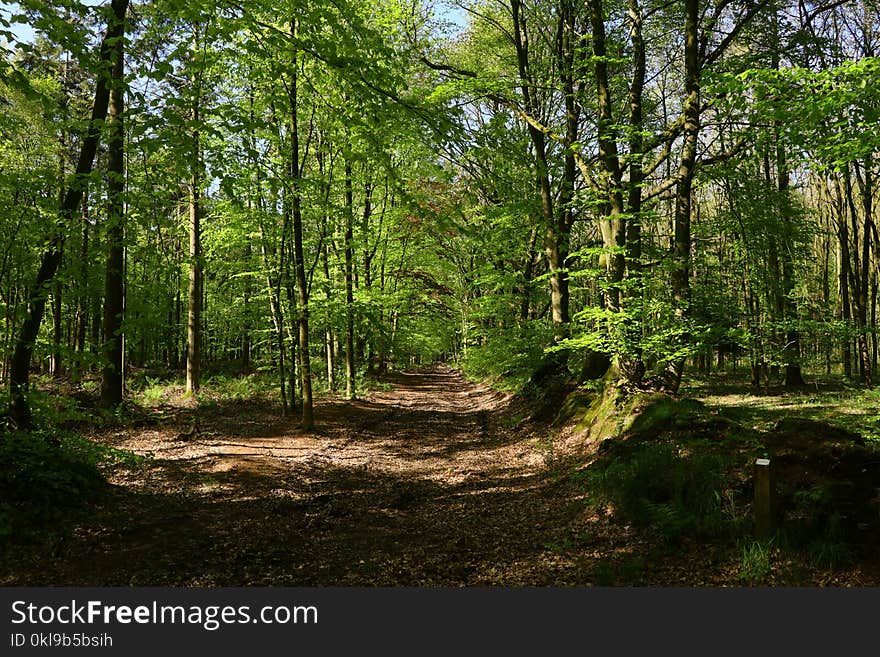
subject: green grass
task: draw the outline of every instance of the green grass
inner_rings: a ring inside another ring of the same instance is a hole
[[[820,421],[861,434],[867,440],[880,446],[880,391],[867,389],[839,379],[826,379],[801,391],[785,391],[778,388],[771,388],[771,395],[752,394],[745,379],[733,377],[720,378],[694,379],[683,385],[682,394],[699,399],[709,407],[724,416],[760,431],[770,430],[775,423],[786,417],[796,417]]]
[[[205,380],[199,392],[200,401],[206,400],[217,401],[242,401],[259,397],[275,389],[274,378],[259,374],[252,374],[244,376],[232,376],[220,374],[209,378]]]
[[[249,375],[237,376],[225,374],[218,374],[204,378],[199,391],[196,395],[187,395],[184,391],[184,383],[183,379],[145,376],[140,379],[140,387],[133,390],[132,395],[135,402],[145,407],[154,407],[164,405],[177,405],[186,400],[195,399],[201,404],[213,404],[231,401],[243,401],[262,397],[268,394],[274,394],[277,390],[277,381],[273,373],[254,373]]]
[[[771,572],[774,552],[775,548],[773,539],[765,541],[754,540],[745,542],[740,545],[741,556],[740,560],[739,577],[744,582],[755,585],[764,582]]]
[[[751,394],[748,381],[729,376],[687,380],[681,392],[682,400],[635,406],[627,436],[608,443],[590,466],[572,472],[573,481],[582,484],[588,507],[612,508],[613,516],[648,538],[669,546],[684,545],[683,539],[697,539],[698,544],[727,545],[737,563],[735,582],[754,585],[774,582],[788,570],[810,573],[845,569],[873,552],[871,542],[878,534],[876,512],[867,507],[873,469],[862,470],[861,479],[845,474],[861,460],[880,453],[880,392],[832,379],[797,392],[771,388],[768,394]],[[751,463],[765,449],[763,437],[771,430],[782,419],[812,420],[862,435],[867,448],[817,441],[808,454],[796,451],[784,453],[777,489],[781,512],[778,530],[770,541],[753,539]],[[620,573],[608,563],[597,566],[597,581],[621,581]],[[684,404],[690,396],[705,405],[690,412]],[[843,450],[838,462],[833,449]],[[666,417],[667,406],[673,410],[671,419]]]

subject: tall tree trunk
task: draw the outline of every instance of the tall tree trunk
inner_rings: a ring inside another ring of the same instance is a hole
[[[62,376],[62,364],[61,360],[63,330],[62,313],[63,307],[62,303],[63,285],[57,277],[53,282],[52,297],[52,318],[53,320],[52,351],[50,355],[50,363],[49,372],[52,377],[59,378]]]
[[[625,244],[625,264],[627,283],[625,296],[631,306],[636,306],[644,295],[642,269],[642,213],[644,173],[642,160],[644,147],[643,97],[646,73],[646,49],[643,33],[643,14],[638,0],[628,0],[628,12],[630,20],[630,36],[633,52],[633,71],[629,94],[629,112],[630,128],[629,151],[630,155]],[[626,358],[621,359],[622,370],[629,380],[636,383],[640,383],[646,370],[642,357],[642,323],[635,314],[639,310],[631,307],[625,321],[624,349]]]
[[[619,313],[622,308],[621,286],[625,272],[625,258],[621,250],[625,245],[626,231],[621,183],[622,177],[617,141],[617,131],[614,119],[610,85],[608,77],[607,52],[603,0],[590,0],[589,7],[592,30],[592,45],[597,104],[597,134],[602,191],[605,203],[604,219],[599,223],[604,245],[611,251],[605,258],[610,284],[605,297],[607,309]]]
[[[850,283],[851,299],[857,332],[856,343],[860,377],[870,388],[873,384],[871,375],[870,358],[867,335],[868,288],[870,273],[870,247],[872,236],[872,198],[864,196],[865,182],[859,174],[858,165],[856,165],[855,174],[859,183],[862,200],[862,230],[859,229],[859,210],[856,205],[852,179],[853,174],[848,167],[844,178],[847,204],[849,208],[852,231],[853,258],[850,270]]]
[[[364,177],[364,197],[360,231],[362,236],[363,246],[363,287],[366,293],[370,293],[372,286],[372,256],[369,234],[370,222],[373,210],[373,204],[372,199],[374,188],[370,173],[365,166]],[[370,331],[369,325],[362,327],[356,348],[356,352],[360,354],[361,361],[366,363],[367,371],[370,375],[374,374],[374,364],[370,350],[371,346]]]
[[[328,309],[328,316],[327,325],[325,329],[325,344],[328,388],[332,391],[336,389],[335,372],[335,364],[334,339],[332,321],[329,312],[331,306],[332,292],[332,284],[330,276],[329,263],[329,245],[324,244],[321,255],[324,275],[324,293],[327,303]]]
[[[782,206],[782,222],[783,226],[781,259],[781,288],[783,307],[783,318],[786,324],[785,335],[784,364],[785,368],[784,385],[788,388],[800,388],[806,385],[803,377],[800,363],[801,355],[801,344],[800,333],[795,325],[798,319],[797,303],[794,297],[794,268],[793,259],[794,241],[793,230],[794,230],[789,186],[790,180],[783,146],[777,135],[777,175],[778,189]]]
[[[109,107],[107,233],[108,249],[105,276],[105,299],[103,317],[103,332],[105,337],[101,395],[101,402],[106,407],[116,407],[122,403],[124,391],[124,341],[123,328],[125,283],[124,278],[124,250],[125,224],[124,189],[125,185],[124,154],[124,39],[119,39],[116,43],[115,59],[112,70],[112,84]]]
[[[73,381],[79,381],[83,364],[87,331],[89,298],[87,282],[89,245],[88,194],[85,189],[82,201],[81,220],[81,239],[79,255],[79,265],[78,272],[80,285],[77,291],[73,342],[76,355],[72,372]]]
[[[529,122],[528,131],[534,152],[536,171],[536,182],[541,201],[542,218],[544,226],[544,249],[549,271],[551,315],[556,331],[556,338],[561,339],[567,336],[569,318],[569,290],[565,259],[568,255],[566,249],[566,236],[555,220],[553,193],[550,178],[550,169],[547,157],[546,137],[540,129]],[[514,43],[516,50],[521,92],[527,114],[537,120],[539,114],[539,104],[537,95],[537,86],[531,75],[528,34],[522,1],[512,0],[511,5],[514,33]]]
[[[278,351],[278,369],[280,392],[282,404],[282,415],[286,416],[288,412],[288,400],[286,378],[286,349],[284,337],[284,320],[281,302],[280,274],[276,273],[273,277],[268,242],[268,237],[261,217],[260,221],[261,253],[264,268],[267,272],[266,283],[268,294],[270,314],[275,334],[276,347]],[[262,199],[258,195],[258,212],[262,214]]]
[[[699,0],[685,0],[684,50],[685,68],[685,96],[683,104],[683,142],[676,186],[672,250],[673,260],[673,270],[671,274],[671,287],[675,317],[681,326],[686,326],[690,314],[688,308],[690,298],[692,190],[700,128],[701,96],[698,26],[699,22]],[[677,392],[681,382],[685,360],[684,356],[675,356],[668,369],[668,380],[666,384],[671,391]],[[686,348],[692,339],[685,329],[677,341],[680,347]]]
[[[353,201],[352,178],[352,166],[350,156],[346,154],[345,161],[345,233],[344,238],[345,264],[346,324],[345,344],[346,348],[346,396],[350,401],[356,397],[354,337],[353,266]]]
[[[870,284],[872,275],[871,260],[871,244],[876,230],[873,217],[873,199],[874,195],[873,174],[873,156],[869,153],[865,159],[865,164],[863,173],[858,161],[855,166],[855,173],[858,184],[863,217],[862,246],[860,272],[860,279],[858,287],[858,300],[857,304],[858,313],[859,335],[858,339],[860,363],[860,370],[863,380],[868,387],[873,387],[873,373],[868,334],[870,330],[869,322]]]
[[[55,278],[52,288],[52,313],[53,325],[52,350],[50,354],[49,373],[55,378],[60,378],[62,374],[61,352],[62,334],[62,300],[63,286],[60,280]],[[62,129],[59,137],[58,152],[59,207],[64,201],[64,184],[66,176],[67,142],[67,129]],[[69,83],[70,53],[66,51],[60,80],[61,88],[61,99],[59,105],[60,116],[64,116],[67,112],[69,101],[68,87]],[[66,20],[70,20],[70,12],[66,10]]]
[[[846,334],[841,347],[841,355],[844,377],[852,378],[852,358],[851,341],[848,332],[852,320],[851,313],[849,281],[850,277],[850,261],[849,238],[847,219],[847,209],[844,201],[839,179],[835,178],[836,204],[836,214],[838,247],[837,251],[838,269],[838,294],[840,301],[840,318],[847,330]]]
[[[189,200],[189,272],[187,336],[186,393],[194,393],[199,390],[201,378],[201,344],[202,338],[201,315],[202,305],[203,271],[201,239],[201,177],[200,121],[201,117],[201,73],[196,66],[191,77],[193,88],[192,108],[191,161]],[[198,26],[194,26],[194,55],[198,55],[200,45]]]
[[[780,137],[780,127],[774,120],[773,137],[775,145],[776,175],[781,227],[780,251],[778,253],[780,278],[777,287],[778,303],[781,319],[785,326],[783,356],[785,370],[784,377],[784,385],[788,388],[799,388],[805,385],[800,364],[801,352],[800,334],[795,325],[798,318],[797,304],[794,298],[794,267],[793,262],[794,240],[794,220],[790,195],[790,177],[784,145]],[[772,21],[772,68],[778,71],[780,64],[779,23],[778,14],[774,14]]]
[[[303,230],[301,205],[302,201],[300,188],[301,176],[298,118],[298,50],[293,50],[290,89],[290,109],[291,151],[290,155],[293,225],[294,264],[297,293],[298,327],[298,342],[300,366],[300,382],[302,397],[301,421],[303,430],[310,431],[314,426],[312,385],[309,346],[309,322],[308,287],[306,278],[303,248]],[[295,38],[296,26],[295,20],[291,25],[291,36]]]
[[[251,307],[252,285],[251,279],[248,275],[244,282],[243,301],[244,322],[242,330],[241,341],[241,365],[243,373],[248,374],[251,369],[251,347],[252,339],[251,332],[252,328],[251,323]],[[249,241],[245,247],[245,258],[250,268],[252,257],[252,249]]]
[[[100,46],[99,61],[105,72],[97,76],[91,119],[83,140],[77,165],[69,184],[59,211],[59,219],[46,249],[42,254],[36,278],[28,291],[27,312],[17,337],[10,368],[10,397],[9,416],[11,421],[20,428],[30,428],[34,422],[27,399],[30,364],[35,342],[40,328],[50,287],[61,260],[67,230],[75,218],[93,164],[109,102],[109,76],[107,72],[112,65],[116,40],[121,40],[128,0],[111,0],[112,15],[108,22],[106,34]]]

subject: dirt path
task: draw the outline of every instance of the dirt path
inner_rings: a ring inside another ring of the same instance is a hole
[[[642,584],[687,586],[741,584],[741,550],[730,541],[662,543],[649,531],[638,531],[585,502],[585,485],[574,480],[571,469],[547,458],[546,445],[554,430],[544,425],[518,422],[505,396],[468,382],[451,369],[399,373],[387,378],[388,389],[354,402],[326,399],[316,407],[317,433],[302,434],[295,419],[279,419],[276,404],[254,400],[203,405],[198,411],[177,407],[157,408],[140,428],[107,429],[92,436],[100,442],[150,456],[142,465],[116,465],[106,473],[115,490],[82,518],[71,518],[41,550],[22,548],[0,562],[0,585],[275,586],[417,586]],[[820,570],[794,562],[779,562],[769,583],[807,585],[876,585],[878,569]]]
[[[400,373],[387,379],[393,388],[354,402],[324,401],[315,409],[319,432],[308,436],[298,431],[294,420],[281,421],[271,409],[255,403],[237,404],[204,412],[194,430],[179,422],[99,436],[104,442],[153,457],[141,468],[118,467],[110,474],[119,491],[51,555],[41,555],[27,573],[19,573],[11,583],[87,585],[377,585],[586,584],[590,561],[562,559],[552,546],[565,536],[584,508],[550,476],[542,454],[529,436],[513,430],[502,412],[506,399],[492,390],[475,386],[450,369]]]

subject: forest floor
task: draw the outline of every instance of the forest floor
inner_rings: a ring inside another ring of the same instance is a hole
[[[614,520],[606,511],[588,503],[584,489],[553,445],[565,443],[558,429],[526,421],[509,396],[470,382],[450,368],[389,374],[382,389],[353,402],[328,397],[316,404],[316,432],[304,434],[295,419],[278,417],[277,405],[250,400],[215,403],[199,409],[178,405],[159,405],[138,425],[93,430],[89,438],[148,457],[136,463],[122,462],[106,468],[112,491],[38,551],[19,551],[0,561],[0,585],[240,586],[245,585],[315,586],[634,585],[745,585],[741,545],[684,541],[671,545]],[[880,583],[875,567],[855,565],[843,571],[814,568],[780,557],[761,584],[858,585]]]

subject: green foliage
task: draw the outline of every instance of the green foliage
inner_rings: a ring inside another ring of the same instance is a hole
[[[40,431],[51,433],[57,427],[71,428],[82,424],[100,421],[96,414],[90,411],[82,409],[75,398],[59,394],[53,391],[50,385],[38,378],[28,395],[34,418],[35,426]],[[8,403],[7,399],[9,393],[7,389],[0,397],[0,404],[4,405]]]
[[[848,527],[841,508],[841,494],[835,489],[839,487],[832,481],[820,482],[795,491],[785,528],[788,539],[794,547],[804,549],[811,555],[818,565],[834,568],[844,565],[850,561],[853,555],[853,549],[851,543],[855,537]]]
[[[802,67],[788,67],[782,70],[752,69],[738,73],[737,81],[754,92],[754,96],[743,93],[731,97],[732,101],[743,105],[750,100],[755,111],[771,116],[783,127],[783,135],[788,143],[813,156],[817,156],[822,165],[836,169],[876,151],[880,143],[880,131],[878,127],[878,111],[880,58],[865,57],[857,61],[848,61],[827,70],[817,71]],[[736,80],[728,83],[735,86]]]
[[[23,532],[47,527],[70,512],[98,499],[108,488],[100,469],[103,465],[119,462],[132,466],[142,462],[143,458],[126,451],[103,446],[74,433],[58,430],[45,429],[32,433],[0,433],[0,539]]]
[[[741,544],[740,549],[741,556],[740,561],[739,578],[748,583],[754,585],[764,582],[772,570],[772,558],[775,551],[774,540],[766,541],[748,541]]]
[[[848,542],[835,537],[820,537],[813,541],[810,546],[810,553],[816,565],[821,568],[840,569],[852,564],[855,557],[855,553],[853,548]]]
[[[721,456],[696,449],[685,455],[669,444],[646,442],[607,457],[588,471],[587,480],[594,489],[597,501],[610,503],[621,518],[638,526],[654,528],[668,540],[678,540],[688,535],[719,535],[730,527],[731,520],[722,503],[726,483],[726,462]]]
[[[232,376],[221,374],[212,376],[205,381],[203,388],[200,392],[200,398],[209,399],[215,401],[243,401],[258,398],[273,390],[274,382],[270,377],[256,373],[244,376]]]
[[[140,393],[141,402],[147,406],[157,406],[167,400],[168,385],[163,383],[158,379],[146,377],[144,386]]]
[[[552,328],[543,323],[533,322],[524,326],[518,331],[485,328],[479,331],[479,337],[474,345],[469,348],[461,363],[464,372],[475,378],[495,378],[501,387],[511,390],[520,390],[540,366],[543,361],[545,348],[552,340]]]

